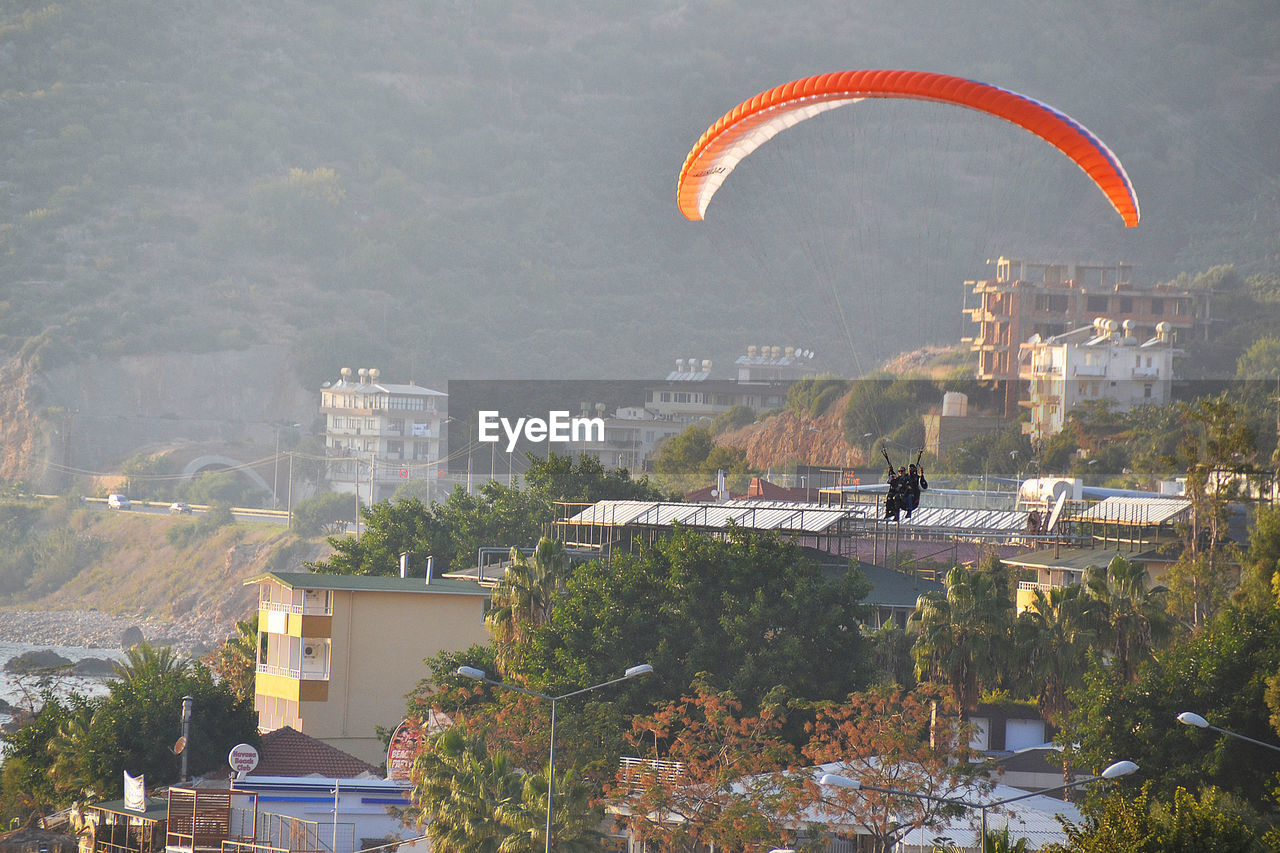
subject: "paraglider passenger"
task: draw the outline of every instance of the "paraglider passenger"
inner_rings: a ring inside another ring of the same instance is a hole
[[[909,519],[912,513],[919,505],[922,490],[926,490],[928,486],[927,481],[924,476],[922,468],[918,468],[917,464],[912,463],[905,475],[905,490],[907,494],[906,514]]]
[[[902,480],[897,472],[890,465],[887,475],[887,481],[888,487],[885,506],[885,520],[899,520],[899,513],[903,507]]]

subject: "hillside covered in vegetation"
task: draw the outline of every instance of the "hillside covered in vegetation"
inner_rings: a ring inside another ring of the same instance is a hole
[[[827,368],[849,375],[920,343],[952,343],[962,332],[956,290],[998,253],[1137,264],[1141,284],[1232,263],[1243,276],[1276,274],[1280,24],[1266,0],[1235,0],[1203,9],[1137,0],[1068,8],[1057,2],[833,3],[684,3],[391,2],[369,7],[329,2],[66,2],[10,6],[0,13],[0,147],[4,175],[0,200],[0,357],[22,357],[38,369],[140,353],[233,351],[257,343],[283,344],[303,387],[314,387],[343,364],[379,364],[387,376],[424,379],[496,375],[655,376],[678,354],[728,360],[765,333],[818,350]],[[990,81],[1056,105],[1105,138],[1125,163],[1143,202],[1143,224],[1125,230],[1081,173],[1044,144],[959,109],[865,105],[798,132],[753,174],[735,175],[702,224],[687,223],[675,209],[674,180],[687,150],[718,115],[759,90],[808,74],[854,67],[920,67]]]

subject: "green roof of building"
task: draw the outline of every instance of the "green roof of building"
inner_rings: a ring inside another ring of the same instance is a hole
[[[140,812],[125,808],[123,800],[106,801],[90,805],[89,808],[111,813],[133,817],[148,821],[162,821],[168,818],[168,799],[147,797],[144,802],[146,811]]]
[[[914,607],[919,596],[926,592],[941,592],[946,588],[942,583],[917,576],[913,574],[859,561],[857,565],[872,586],[863,603],[883,607],[909,608]]]
[[[324,590],[432,594],[470,595],[489,596],[489,591],[474,581],[433,577],[428,585],[423,578],[403,578],[392,576],[321,574],[304,572],[269,572],[244,580],[244,586],[271,580],[291,589],[320,589]]]

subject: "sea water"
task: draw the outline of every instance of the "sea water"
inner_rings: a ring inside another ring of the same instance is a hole
[[[42,690],[47,689],[60,698],[65,698],[74,692],[87,696],[106,695],[110,676],[87,676],[57,675],[49,677],[42,686],[40,677],[3,671],[3,667],[10,659],[32,651],[50,650],[73,662],[86,658],[96,658],[120,661],[126,657],[119,649],[101,648],[83,648],[21,643],[0,640],[0,698],[15,707],[27,707],[31,701],[39,702]],[[4,712],[0,712],[0,723],[7,722],[8,718]]]

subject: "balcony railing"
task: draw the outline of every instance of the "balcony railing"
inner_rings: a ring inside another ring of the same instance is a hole
[[[332,616],[332,608],[328,605],[311,605],[260,599],[258,609],[273,612],[280,612],[304,615]]]
[[[619,761],[618,778],[620,786],[625,787],[633,793],[637,795],[656,782],[661,785],[676,785],[684,774],[684,763],[676,761],[622,757]]]
[[[254,671],[259,674],[280,676],[297,680],[320,681],[325,681],[329,679],[329,668],[324,665],[308,665],[294,666],[259,663]]]

